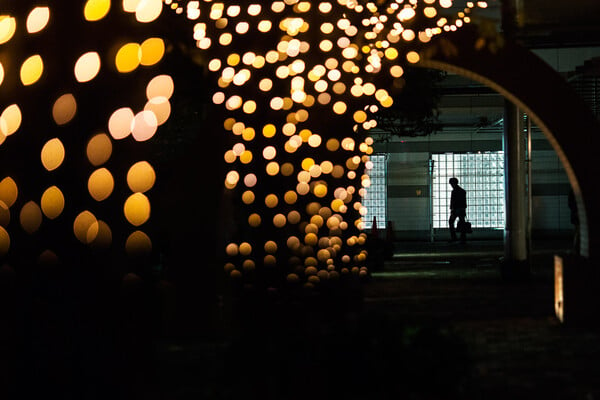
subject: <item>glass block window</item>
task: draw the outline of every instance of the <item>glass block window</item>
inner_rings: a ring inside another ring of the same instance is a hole
[[[447,228],[450,212],[449,207],[452,188],[448,182],[451,177],[455,177],[459,180],[459,184],[467,193],[467,220],[476,228],[482,228],[503,229],[505,225],[504,204],[504,154],[501,150],[496,152],[466,153],[452,153],[432,154],[433,166],[433,194],[433,206],[432,215],[434,228]]]
[[[375,154],[370,156],[370,160],[372,164],[372,168],[367,168],[366,172],[370,179],[371,185],[367,188],[365,196],[362,199],[362,203],[367,209],[367,214],[362,218],[365,229],[371,229],[374,215],[376,217],[378,230],[386,227],[387,195],[386,179],[387,181],[387,158],[386,154]]]

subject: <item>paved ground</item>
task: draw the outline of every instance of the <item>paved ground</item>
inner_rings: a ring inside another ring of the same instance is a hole
[[[64,400],[126,399],[163,400],[219,399],[301,400],[474,399],[600,399],[600,331],[596,328],[561,325],[553,314],[553,253],[567,253],[569,245],[563,242],[535,243],[527,279],[508,281],[501,272],[502,242],[481,242],[461,246],[447,243],[397,243],[394,256],[362,286],[354,280],[343,280],[326,290],[290,298],[279,292],[249,293],[236,297],[228,296],[201,309],[201,302],[170,303],[173,298],[165,295],[174,288],[163,282],[158,291],[134,281],[117,297],[76,305],[68,294],[54,291],[25,304],[22,297],[6,296],[0,308],[0,382],[0,399],[60,398]],[[21,302],[22,308],[15,308],[9,300]],[[35,318],[17,309],[35,311]]]
[[[564,242],[547,242],[539,245],[532,258],[531,278],[528,282],[510,283],[503,280],[499,271],[499,258],[502,249],[492,243],[473,243],[462,248],[447,244],[438,244],[436,257],[431,256],[432,244],[407,245],[392,261],[386,263],[384,270],[374,274],[374,280],[366,289],[365,298],[366,310],[392,315],[396,318],[419,325],[433,325],[464,344],[467,363],[456,397],[468,399],[512,399],[517,398],[600,399],[600,333],[593,329],[562,326],[554,315],[553,302],[553,253],[565,252]]]
[[[520,399],[600,399],[600,332],[591,328],[566,327],[558,322],[553,311],[553,253],[567,251],[568,244],[547,242],[537,245],[532,257],[530,280],[508,283],[500,274],[501,242],[479,242],[462,246],[445,243],[397,243],[395,256],[364,287],[359,301],[352,294],[334,304],[330,313],[318,300],[290,307],[263,303],[246,304],[247,325],[225,340],[166,339],[156,343],[154,359],[156,364],[153,394],[160,393],[166,399],[226,399],[242,397],[248,399]],[[353,307],[340,306],[353,302]]]

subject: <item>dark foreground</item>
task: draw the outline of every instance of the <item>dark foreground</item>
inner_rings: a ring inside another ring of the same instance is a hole
[[[600,399],[600,333],[596,328],[561,325],[554,315],[552,257],[549,253],[535,255],[531,267],[531,279],[509,283],[501,277],[497,253],[486,250],[479,253],[474,246],[437,257],[405,254],[385,263],[364,286],[348,283],[320,295],[306,295],[292,301],[276,293],[246,293],[233,298],[226,295],[212,312],[187,310],[178,322],[170,320],[168,297],[139,296],[133,281],[130,299],[126,295],[111,307],[99,306],[94,310],[81,306],[90,318],[66,316],[71,308],[46,301],[33,304],[27,309],[40,313],[33,316],[13,313],[11,319],[21,327],[18,338],[2,332],[2,399],[56,398],[67,399],[348,399]]]

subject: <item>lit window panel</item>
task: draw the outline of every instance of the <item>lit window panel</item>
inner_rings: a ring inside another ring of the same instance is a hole
[[[373,217],[376,217],[377,227],[381,228],[386,226],[387,216],[387,154],[375,154],[370,156],[370,161],[372,164],[372,168],[367,170],[367,174],[370,180],[370,186],[367,188],[366,193],[361,202],[367,210],[367,214],[363,219],[365,229],[372,229]]]
[[[459,184],[467,193],[467,219],[474,228],[503,229],[505,225],[504,204],[504,154],[501,150],[496,152],[460,153],[450,153],[432,154],[433,168],[433,198],[432,205],[433,228],[447,228],[450,214],[449,206],[452,188],[448,182],[451,177],[455,177],[459,180]]]

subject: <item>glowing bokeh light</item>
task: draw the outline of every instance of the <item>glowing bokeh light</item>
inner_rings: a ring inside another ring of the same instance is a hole
[[[149,253],[152,251],[152,241],[148,235],[141,231],[135,231],[127,238],[125,246],[127,253],[134,256],[137,256]]]
[[[12,104],[5,109],[0,116],[0,134],[5,136],[9,136],[13,134],[18,130],[21,125],[22,120],[22,116],[21,111],[18,105]]]
[[[92,137],[89,141],[86,148],[86,154],[89,161],[93,166],[99,166],[103,164],[108,161],[112,153],[112,142],[109,136],[104,133],[99,133]]]
[[[140,161],[132,166],[129,170],[127,174],[127,183],[132,192],[138,192],[143,193],[151,189],[154,185],[156,178],[156,174],[152,166],[146,161]]]
[[[148,199],[144,194],[140,193],[133,193],[126,201],[124,207],[124,214],[126,218],[131,224],[135,226],[139,226],[145,223],[149,219],[151,210],[150,203]]]
[[[224,270],[236,279],[252,279],[251,271],[277,266],[290,284],[303,281],[307,288],[345,274],[365,276],[365,235],[359,233],[368,210],[360,201],[371,185],[364,172],[373,149],[367,132],[377,126],[376,112],[393,105],[392,94],[380,86],[376,75],[387,75],[398,83],[406,65],[419,63],[418,45],[445,31],[453,31],[470,22],[470,8],[486,6],[485,2],[467,3],[467,9],[452,16],[450,10],[437,11],[453,6],[450,0],[372,2],[288,0],[243,5],[209,1],[164,1],[166,8],[191,20],[190,35],[198,49],[210,51],[205,56],[194,56],[193,62],[204,62],[218,89],[207,95],[228,113],[223,126],[232,140],[225,150],[225,188],[241,195],[241,222],[266,234],[246,239],[246,229],[239,229],[239,238],[227,246],[226,255],[238,258],[227,260]],[[150,202],[146,193],[154,187],[157,173],[147,161],[127,162],[120,150],[113,155],[113,139],[120,140],[132,135],[133,140],[118,144],[127,147],[153,138],[170,116],[175,85],[172,77],[162,73],[146,83],[146,99],[128,99],[129,103],[112,105],[114,112],[98,116],[107,124],[80,134],[89,135],[84,154],[93,168],[87,172],[89,196],[103,204],[91,203],[100,211],[117,201],[116,185],[124,185],[122,171],[115,171],[115,179],[107,167],[131,165],[125,181],[132,192],[122,205],[125,218],[133,227],[144,224],[150,219]],[[123,36],[107,47],[100,43],[97,51],[81,48],[73,60],[76,85],[97,79],[101,66],[115,64],[104,72],[107,78],[112,75],[144,85],[150,72],[171,49],[169,39],[137,32],[133,39]],[[81,114],[72,126],[62,128],[76,117],[78,105],[72,93],[61,96],[52,106],[52,115],[59,129],[41,150],[42,165],[51,172],[63,165],[66,153],[61,138],[68,146],[70,165],[80,159],[70,140],[66,141],[66,129],[75,129],[94,112],[104,113],[103,108],[89,111],[88,90],[92,97],[100,82],[68,89],[81,95]],[[0,66],[0,83],[10,87],[19,77],[25,87],[39,82],[55,71],[53,63],[30,52]],[[65,195],[53,185],[43,192],[40,205],[30,201],[21,208],[21,225],[29,234],[38,230],[44,214],[49,220],[81,211],[76,207],[65,214]],[[79,242],[106,249],[113,242],[110,227],[87,210],[76,217],[72,228]],[[163,0],[121,0],[122,8],[134,25],[151,23],[162,15]],[[8,138],[21,128],[23,116],[18,104],[11,104],[0,113],[0,146],[22,138]],[[109,0],[86,0],[76,11],[91,23],[122,12]],[[0,225],[7,227],[18,192],[15,181],[7,176],[0,184]],[[36,7],[30,12],[24,25],[30,35],[44,30],[50,21],[50,7]],[[138,230],[129,235],[124,247],[132,256],[152,251],[152,242],[147,234]],[[0,45],[11,40],[22,27],[17,19],[3,14],[0,18]],[[7,230],[0,231],[0,254],[7,252],[11,241]],[[30,182],[24,180],[22,193],[31,193]],[[35,118],[27,104],[25,118]],[[255,32],[261,40],[249,40]],[[51,177],[61,178],[64,170]]]
[[[157,130],[158,125],[158,121],[156,115],[151,110],[145,110],[138,113],[132,120],[130,129],[133,137],[136,141],[144,141],[148,140],[153,137]]]
[[[15,202],[18,196],[18,188],[16,182],[10,177],[6,177],[0,181],[0,199],[6,206],[10,208]]]
[[[79,241],[85,244],[88,244],[94,241],[98,232],[98,223],[96,217],[91,212],[86,210],[78,214],[74,221],[73,226],[73,230],[76,237]]]
[[[141,0],[123,0],[122,2],[123,10],[129,13],[135,13],[137,7]]]
[[[13,17],[5,15],[0,15],[0,44],[3,44],[9,41],[13,36],[16,30],[16,19]]]
[[[77,61],[74,68],[74,73],[77,81],[82,83],[90,81],[96,77],[99,72],[101,64],[100,55],[96,52],[89,52],[82,55]]]
[[[90,244],[94,247],[104,249],[109,248],[112,242],[112,232],[108,224],[101,220],[97,220],[97,232],[96,236]]]
[[[88,0],[84,7],[84,18],[88,21],[97,21],[105,17],[108,13],[110,9],[111,4],[111,0]]]
[[[142,23],[148,23],[153,21],[159,17],[162,11],[163,4],[162,0],[141,0],[136,6],[135,10],[136,20]]]
[[[42,212],[39,206],[33,201],[28,201],[22,208],[19,217],[21,226],[28,234],[32,234],[36,232],[39,228],[42,222]]]
[[[64,196],[62,192],[57,186],[52,186],[46,189],[42,195],[40,205],[41,203],[41,209],[43,213],[46,217],[50,219],[54,219],[61,215],[64,209],[65,205],[65,200]]]
[[[146,95],[149,101],[150,100],[157,97],[163,97],[169,100],[173,94],[174,90],[174,83],[172,78],[168,75],[160,75],[153,78],[148,84],[146,90]]]
[[[112,194],[114,187],[114,179],[112,175],[108,169],[104,168],[99,168],[93,172],[90,176],[88,180],[88,191],[94,200],[98,201],[102,201],[108,198]]]
[[[144,110],[153,112],[157,120],[157,125],[159,126],[165,123],[168,119],[171,113],[171,106],[169,100],[165,97],[159,96],[150,99],[146,104]]]
[[[39,32],[43,30],[46,26],[49,21],[50,15],[50,11],[49,7],[35,7],[29,14],[27,18],[26,25],[26,29],[30,34]]]
[[[127,43],[120,48],[117,53],[115,59],[115,65],[118,71],[122,73],[128,73],[134,71],[140,64],[142,55],[142,51],[141,46],[137,43]]]
[[[48,171],[52,171],[58,168],[63,162],[65,158],[65,149],[63,144],[57,137],[48,141],[43,147],[41,151],[41,161],[43,165]]]
[[[165,52],[165,45],[163,40],[159,38],[150,38],[141,43],[140,47],[141,55],[140,64],[144,66],[150,66],[155,64],[159,62],[162,58]]]
[[[53,106],[52,111],[53,118],[57,125],[62,125],[66,124],[71,121],[74,117],[76,113],[77,109],[77,104],[75,98],[72,94],[68,93],[61,96],[56,100]]]
[[[124,107],[117,110],[110,116],[108,126],[110,135],[115,139],[119,140],[124,138],[128,136],[131,132],[131,128],[135,116],[131,108]]]

